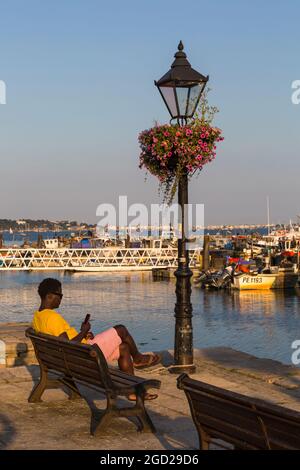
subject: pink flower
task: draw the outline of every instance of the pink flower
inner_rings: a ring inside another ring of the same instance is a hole
[[[191,129],[187,129],[186,131],[186,135],[188,136],[193,134],[193,131]]]

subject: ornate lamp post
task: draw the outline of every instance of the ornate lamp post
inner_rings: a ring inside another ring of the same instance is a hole
[[[175,344],[174,351],[175,365],[173,372],[181,371],[192,372],[195,368],[193,361],[193,343],[192,320],[191,287],[191,280],[192,272],[189,266],[189,254],[186,246],[187,240],[185,233],[185,229],[188,225],[186,208],[188,203],[188,175],[186,173],[181,176],[178,186],[178,202],[181,209],[181,236],[178,241],[178,267],[175,273],[176,279],[176,293],[175,316],[176,321],[175,330]],[[182,126],[186,124],[189,118],[192,118],[194,114],[209,77],[206,77],[193,69],[187,59],[181,40],[170,70],[159,80],[155,82],[167,108],[171,116],[171,121],[176,120],[178,124]]]

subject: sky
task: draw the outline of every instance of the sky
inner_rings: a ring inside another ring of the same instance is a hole
[[[210,77],[210,103],[220,109],[214,123],[222,129],[225,139],[218,147],[217,156],[190,184],[190,202],[205,204],[205,224],[263,223],[267,221],[267,195],[270,199],[270,216],[273,223],[295,220],[300,212],[299,200],[300,148],[300,105],[291,104],[292,82],[300,79],[300,2],[296,0],[248,0],[191,0],[185,3],[177,0],[152,1],[134,0],[105,2],[101,0],[0,0],[0,79],[6,83],[6,105],[0,104],[0,218],[48,218],[97,222],[96,209],[100,203],[117,204],[119,195],[127,195],[129,203],[159,203],[157,180],[138,168],[139,148],[137,139],[139,132],[152,126],[156,120],[161,123],[169,122],[169,116],[154,84],[170,67],[179,41],[183,41],[188,58],[193,68]]]

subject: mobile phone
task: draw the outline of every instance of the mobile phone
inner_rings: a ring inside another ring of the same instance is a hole
[[[87,314],[85,318],[84,323],[85,323],[89,322],[90,318],[91,315],[89,314]]]

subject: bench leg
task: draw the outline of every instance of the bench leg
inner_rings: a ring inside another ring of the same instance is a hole
[[[68,395],[69,395],[68,398],[70,401],[79,400],[77,399],[82,399],[82,397],[79,392],[73,391],[75,390],[70,389]]]
[[[137,417],[139,424],[138,431],[143,432],[147,432],[156,433],[156,429],[151,419],[147,413],[146,410],[142,415],[138,416]]]
[[[71,378],[67,377],[63,377],[61,380],[62,384],[66,386],[67,388],[68,399],[71,400],[81,399],[82,397],[79,391],[77,386],[73,380]]]
[[[38,402],[42,402],[41,397],[45,390],[49,384],[47,369],[41,367],[40,370],[40,374],[41,372],[39,383],[34,386],[32,391],[28,399],[28,402],[33,403]]]
[[[109,396],[107,398],[107,405],[106,410],[102,411],[96,410],[98,411],[92,411],[90,430],[91,435],[95,435],[97,431],[98,432],[102,432],[107,428],[111,421],[114,416],[118,416],[118,413],[115,402],[116,402],[116,399]]]
[[[203,440],[201,440],[200,443],[200,450],[209,450],[209,441]]]
[[[118,408],[116,404],[116,399],[109,396],[107,398],[107,407],[105,411],[96,411],[92,412],[90,431],[92,435],[95,435],[97,431],[102,431],[107,428],[113,418],[117,417],[136,418],[138,422],[138,430],[142,432],[148,432],[155,433],[156,431],[152,421],[145,408],[144,401],[144,392],[140,393],[139,394],[137,390],[136,397],[137,395],[135,406],[128,408]]]
[[[94,436],[97,434],[95,433],[100,433],[104,431],[109,425],[110,424],[113,417],[113,413],[106,410],[105,411],[101,413],[102,414],[96,412],[92,412],[91,422],[90,429],[90,434]]]
[[[137,395],[136,405],[137,415],[138,421],[140,425],[139,427],[139,431],[143,432],[147,432],[156,433],[156,430],[154,425],[151,419],[146,410],[144,403],[144,397],[139,395]]]
[[[199,449],[202,450],[209,450],[210,439],[208,435],[203,431],[200,429],[198,429],[199,441]]]

